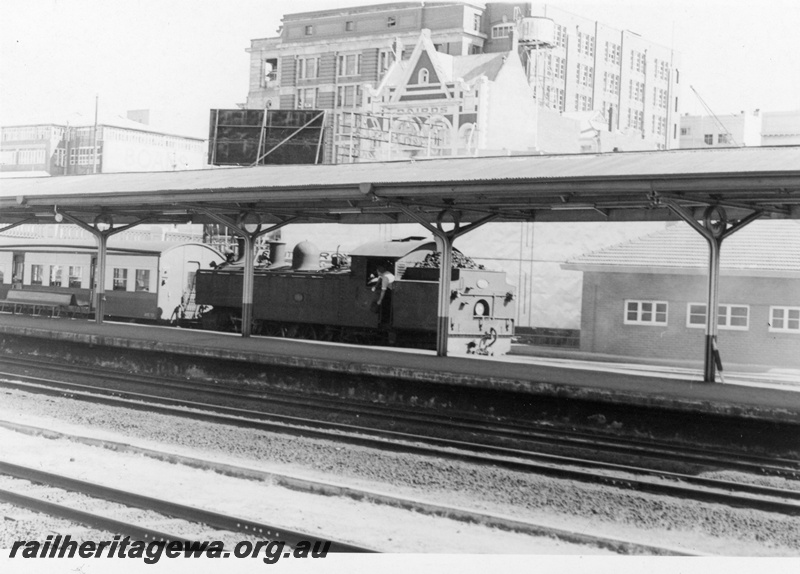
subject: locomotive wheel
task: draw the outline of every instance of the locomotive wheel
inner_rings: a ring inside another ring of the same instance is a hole
[[[264,322],[262,325],[262,335],[266,336],[277,337],[283,337],[284,335],[280,324],[275,323],[271,322]]]
[[[286,336],[295,339],[305,339],[311,341],[315,341],[320,338],[317,332],[317,328],[313,325],[299,324],[301,325],[292,325],[289,329],[292,334],[291,335],[287,334]]]
[[[318,340],[319,337],[317,331],[316,327],[313,325],[300,325],[298,328],[298,332],[297,337],[302,339],[311,340]]]
[[[339,334],[335,328],[328,326],[323,329],[323,330],[320,336],[320,340],[330,342],[339,340]]]

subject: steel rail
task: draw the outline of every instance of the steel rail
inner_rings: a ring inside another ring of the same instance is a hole
[[[128,399],[71,391],[68,397],[102,404],[238,426],[283,434],[344,442],[372,448],[453,459],[475,464],[499,466],[511,470],[635,490],[648,493],[686,498],[791,515],[800,515],[800,491],[785,490],[744,483],[711,479],[689,475],[561,456],[535,453],[513,449],[474,444],[466,442],[338,424],[281,415],[264,417],[263,413],[226,407],[218,407],[136,393],[120,393],[132,398]],[[62,397],[65,391],[57,388],[2,381],[0,385]],[[649,477],[655,480],[599,473],[598,470]],[[271,421],[264,418],[281,418],[282,422]]]
[[[723,452],[682,445],[678,448],[671,444],[615,436],[608,439],[584,432],[526,425],[520,423],[488,421],[477,416],[449,415],[445,417],[424,413],[413,413],[403,408],[363,403],[354,404],[350,401],[332,398],[299,397],[293,394],[270,390],[268,399],[262,394],[247,392],[234,392],[221,389],[217,386],[197,381],[188,383],[140,374],[135,378],[122,374],[103,372],[89,372],[69,366],[48,364],[35,360],[14,358],[10,362],[27,367],[33,366],[50,371],[97,378],[124,383],[130,383],[163,389],[208,393],[212,396],[240,400],[244,398],[300,408],[317,408],[329,413],[333,411],[379,417],[392,416],[394,420],[435,425],[453,430],[484,433],[490,436],[534,443],[544,443],[568,448],[600,450],[610,453],[625,454],[707,466],[719,465],[725,468],[792,477],[800,476],[800,461],[730,452]],[[74,384],[76,390],[80,390],[79,384],[60,382],[65,385]],[[8,358],[1,358],[0,362],[8,362]]]
[[[135,540],[172,542],[170,541],[190,542],[184,538],[153,529],[136,525],[40,499],[27,496],[4,489],[0,489],[0,500],[21,507],[52,516],[68,520],[89,527],[131,537]]]
[[[194,468],[200,468],[237,478],[266,481],[288,489],[320,495],[345,497],[359,501],[368,501],[376,504],[400,508],[433,516],[445,517],[453,520],[484,525],[531,535],[553,537],[570,543],[591,545],[622,554],[640,554],[698,556],[704,554],[663,546],[657,546],[628,540],[573,531],[505,516],[491,514],[373,491],[268,471],[264,471],[159,451],[101,439],[90,439],[41,428],[0,421],[0,426],[19,432],[69,440],[109,449],[115,452],[126,452],[176,464],[181,464]]]
[[[142,495],[40,470],[0,461],[0,473],[29,481],[84,494],[93,497],[166,515],[228,531],[243,533],[253,536],[263,536],[271,540],[284,540],[292,548],[302,541],[317,542],[331,542],[330,552],[375,552],[367,548],[306,533],[214,512]],[[177,539],[171,536],[170,540]]]

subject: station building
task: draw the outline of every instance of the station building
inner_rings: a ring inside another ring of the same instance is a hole
[[[524,3],[403,2],[284,15],[279,36],[250,41],[250,80],[245,109],[318,109],[331,111],[330,126],[340,125],[345,114],[366,113],[375,89],[382,91],[378,99],[383,100],[387,90],[409,88],[410,71],[420,73],[419,62],[411,62],[424,29],[435,53],[456,59],[516,52],[528,87],[519,86],[512,97],[531,98],[540,112],[538,118],[524,118],[528,105],[518,110],[512,123],[503,118],[493,118],[499,129],[512,129],[515,123],[535,122],[535,148],[545,153],[561,153],[560,143],[577,138],[572,147],[575,151],[607,151],[629,149],[669,149],[677,147],[678,55],[629,31],[622,31],[560,10]],[[446,76],[456,87],[463,63],[467,76],[477,70],[465,60],[451,66],[440,57],[441,67],[452,70]],[[343,152],[343,144],[330,144],[325,161],[356,157]],[[569,114],[591,112],[602,117],[587,131],[581,117],[571,119]],[[504,151],[530,151],[530,141],[509,142]],[[486,57],[486,80],[491,82],[499,61]],[[595,132],[607,131],[618,137],[602,140]],[[347,135],[347,129],[336,129],[336,140]],[[479,91],[471,96],[480,102],[484,94]],[[405,84],[386,85],[390,81],[405,80]],[[409,74],[389,73],[399,67]],[[435,111],[425,121],[435,122]],[[456,93],[444,99],[460,99]],[[371,159],[366,153],[359,161]]]
[[[203,139],[165,133],[155,130],[146,123],[147,111],[139,110],[124,118],[120,116],[102,119],[95,128],[94,121],[87,118],[73,119],[68,123],[37,124],[0,127],[0,174],[5,177],[72,175],[95,173],[141,172],[198,169],[206,167],[206,151]],[[134,121],[131,116],[143,121]]]
[[[652,234],[572,259],[561,267],[583,273],[580,347],[582,351],[622,356],[678,360],[701,360],[705,336],[708,254],[707,242],[687,224],[678,223]],[[720,270],[718,340],[723,364],[729,363],[800,369],[800,223],[793,220],[775,220],[766,222],[755,221],[727,238],[722,246]]]

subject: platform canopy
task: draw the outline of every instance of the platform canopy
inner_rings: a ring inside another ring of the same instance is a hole
[[[677,219],[664,200],[701,215],[709,205],[724,207],[731,220],[761,211],[766,218],[800,218],[800,146],[768,147],[562,155],[538,155],[447,159],[332,165],[266,166],[149,173],[129,173],[0,180],[0,224],[53,223],[56,208],[89,223],[100,215],[111,216],[114,226],[146,219],[148,223],[213,223],[208,212],[234,219],[245,216],[269,225],[288,221],[356,223],[403,223],[412,221],[407,210],[430,222],[446,217],[468,222],[494,215],[497,221],[644,221]]]

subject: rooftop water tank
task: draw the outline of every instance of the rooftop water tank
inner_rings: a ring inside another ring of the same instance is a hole
[[[549,48],[555,46],[555,23],[552,19],[543,17],[526,17],[521,19],[519,26],[519,45],[532,48]]]

